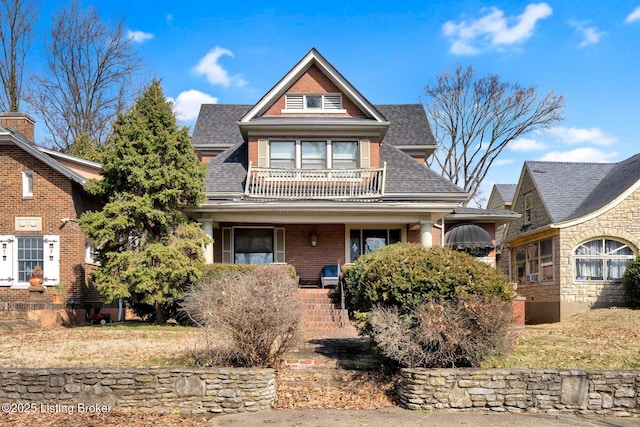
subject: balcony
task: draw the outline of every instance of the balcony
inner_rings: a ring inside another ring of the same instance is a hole
[[[281,169],[254,167],[250,162],[247,176],[244,197],[260,199],[297,200],[322,200],[377,199],[384,195],[386,168],[386,163],[380,168],[358,169]]]

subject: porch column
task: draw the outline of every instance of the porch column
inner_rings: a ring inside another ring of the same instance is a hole
[[[429,247],[433,246],[433,240],[432,231],[435,221],[429,220],[420,221],[420,238],[421,244],[425,247]]]
[[[210,218],[202,218],[198,220],[200,221],[202,230],[211,238],[212,242],[204,245],[203,249],[203,253],[205,260],[205,264],[211,264],[214,262],[213,249],[213,220]]]

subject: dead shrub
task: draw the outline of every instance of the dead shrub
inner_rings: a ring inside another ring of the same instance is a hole
[[[297,344],[301,336],[300,324],[304,308],[298,294],[295,280],[280,266],[264,266],[243,272],[226,271],[208,275],[186,292],[182,307],[189,317],[198,325],[206,329],[208,336],[224,334],[224,343],[216,345],[208,340],[206,352],[197,356],[198,364],[204,365],[252,367],[276,367],[281,363],[283,355]]]
[[[510,303],[496,298],[472,296],[456,300],[430,299],[407,315],[399,314],[397,307],[376,306],[371,312],[371,335],[384,356],[399,363],[402,367],[478,367],[482,361],[492,356],[498,355],[508,350],[512,342],[509,331],[512,316]]]

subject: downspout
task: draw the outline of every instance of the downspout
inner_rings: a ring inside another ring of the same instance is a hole
[[[438,224],[437,221],[434,223],[434,227],[440,229],[441,239],[440,238],[441,245],[439,246],[443,247],[445,246],[444,237],[445,233],[444,232],[444,222],[445,220],[443,216],[441,219],[441,224]]]

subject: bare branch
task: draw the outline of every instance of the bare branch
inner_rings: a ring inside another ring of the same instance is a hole
[[[141,59],[134,50],[131,39],[127,37],[122,20],[113,27],[102,21],[93,7],[81,11],[80,4],[74,1],[52,19],[50,38],[46,41],[47,67],[46,73],[33,79],[34,84],[29,94],[29,102],[42,118],[52,137],[52,142],[56,147],[65,151],[80,138],[87,138],[100,144],[105,142],[111,130],[111,122],[117,112],[121,110],[132,93],[130,83],[135,73],[142,68]]]
[[[0,82],[2,86],[0,93],[0,111],[20,112],[20,103],[22,99],[22,89],[24,77],[24,62],[31,45],[34,28],[41,5],[34,0],[0,0],[0,43],[2,47],[0,59]]]
[[[430,165],[436,165],[443,176],[469,193],[468,202],[477,198],[479,188],[489,169],[508,143],[534,130],[550,127],[563,120],[564,96],[550,92],[540,101],[535,87],[523,87],[517,83],[513,84],[500,81],[499,76],[493,75],[477,78],[472,67],[465,68],[458,66],[454,71],[445,73],[437,77],[435,82],[425,85],[425,93],[430,98],[426,110],[431,120],[437,147],[435,154],[430,160]]]

